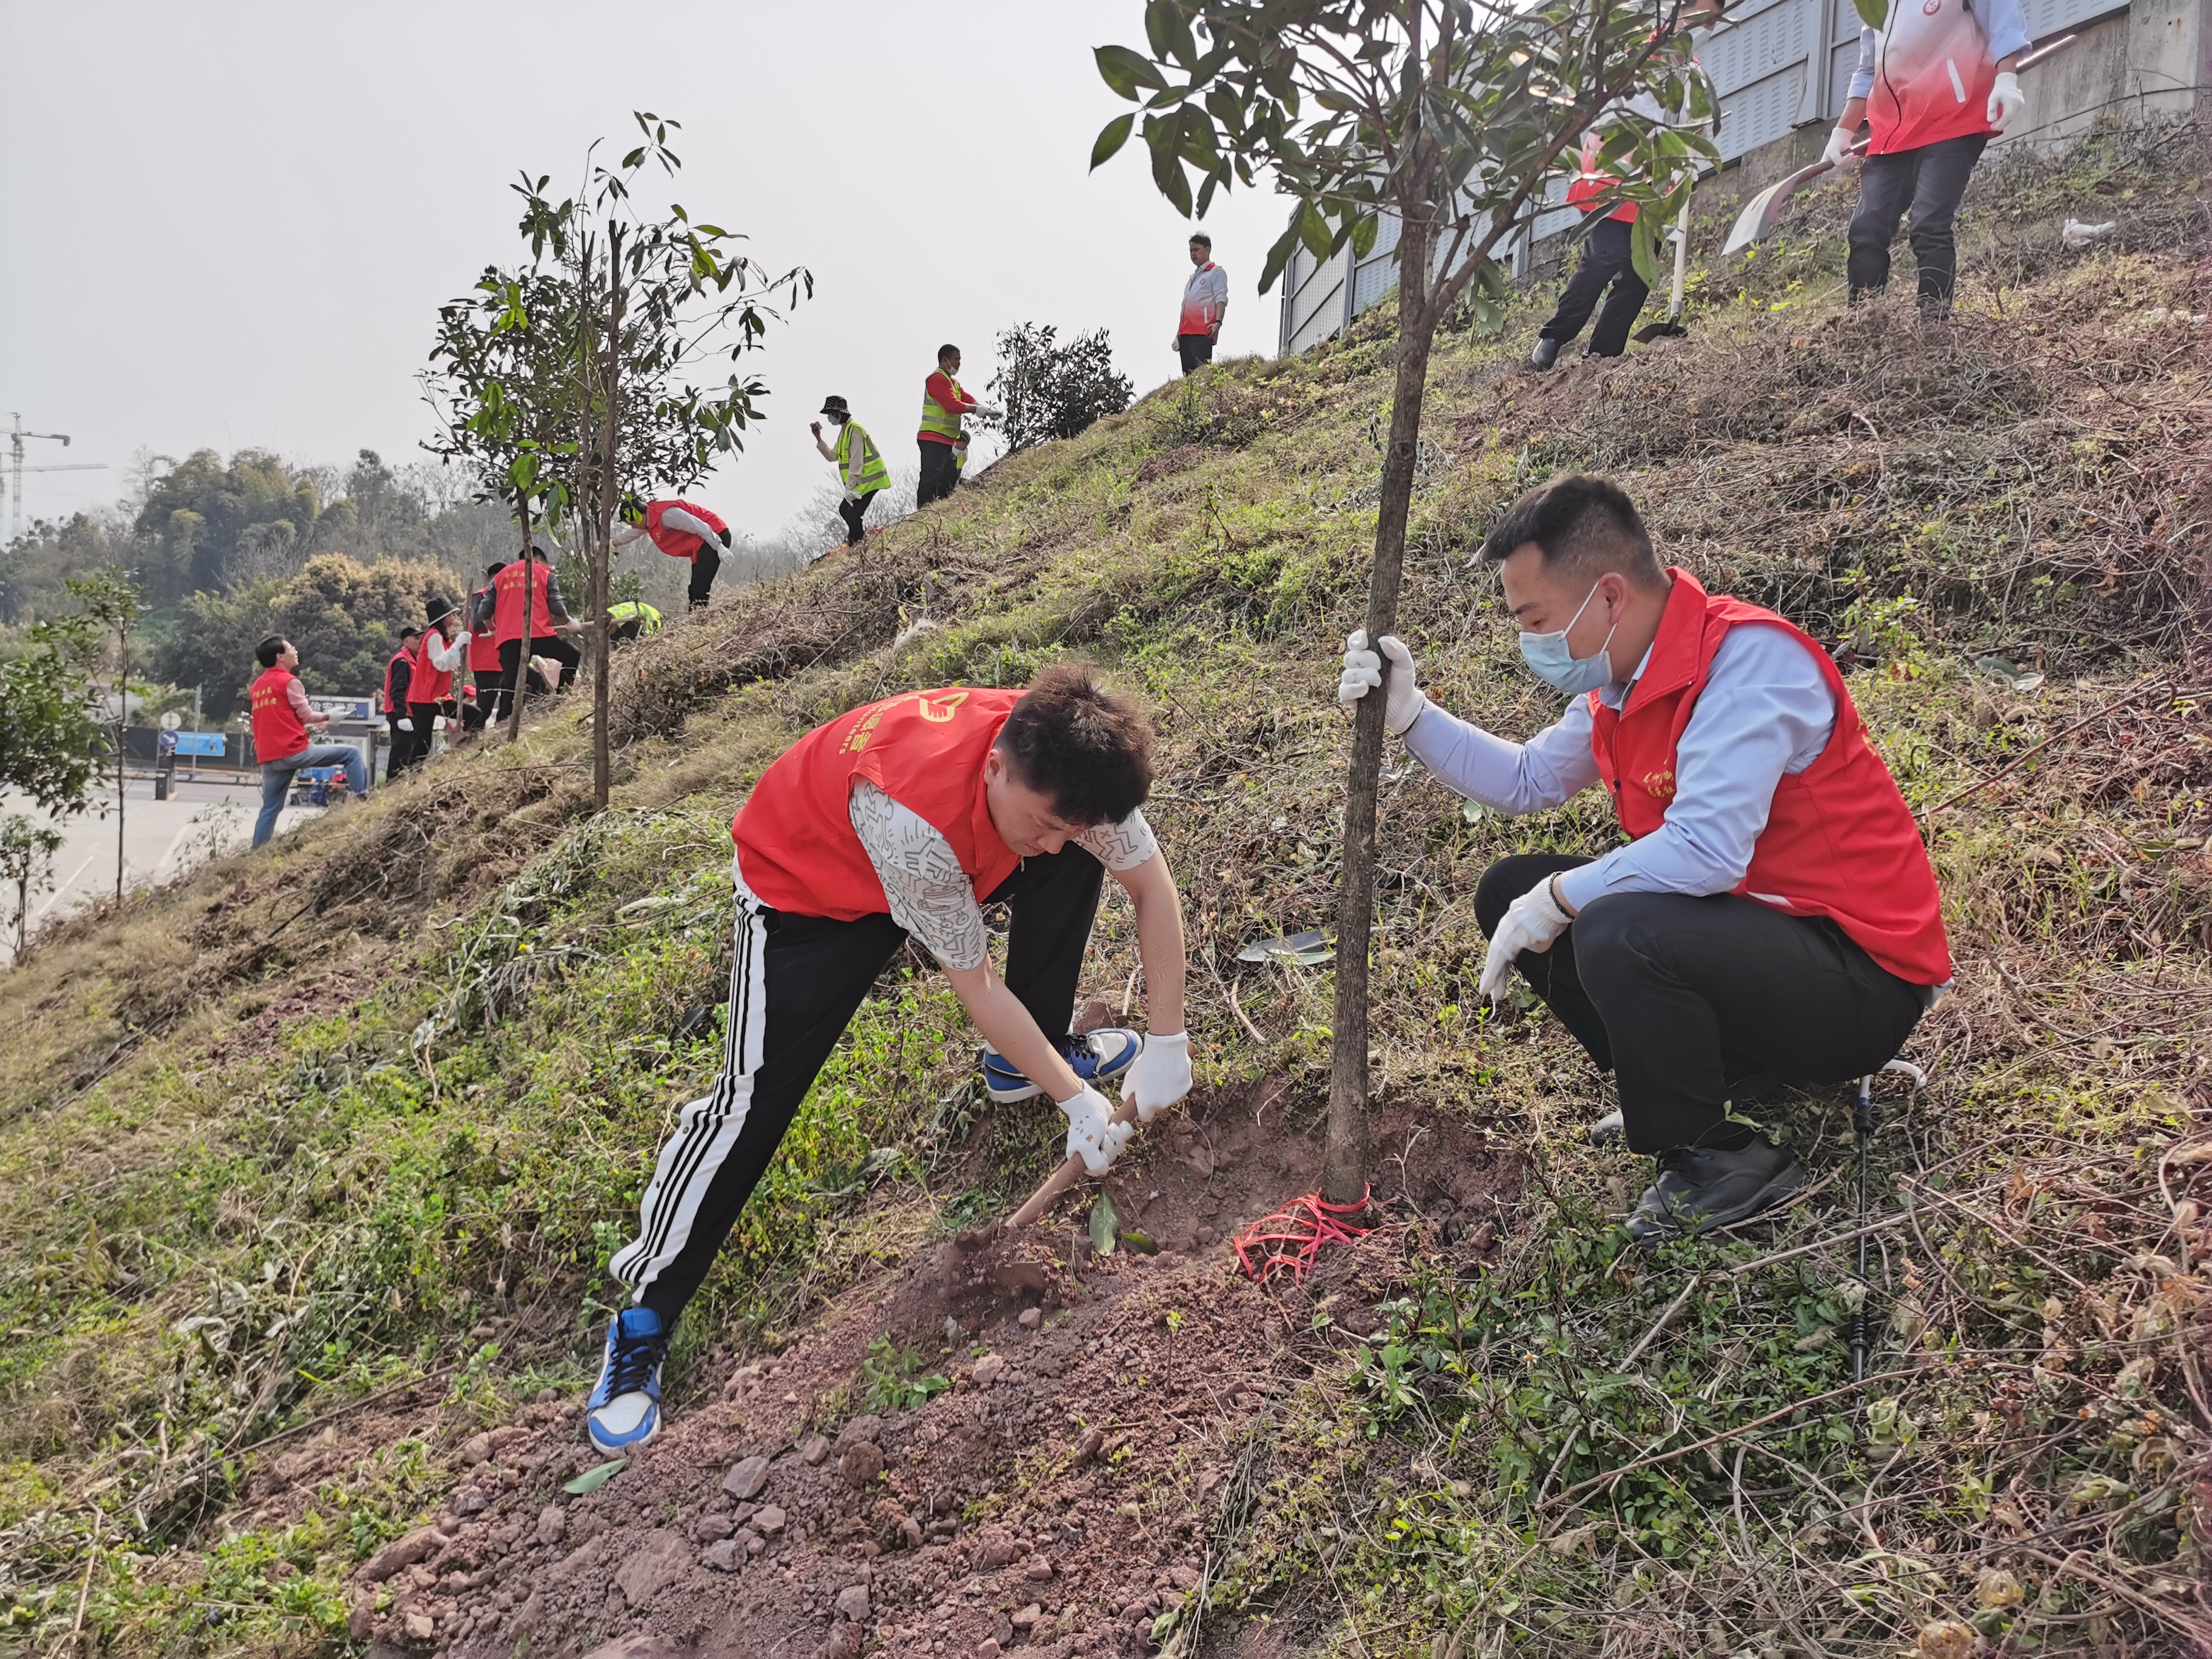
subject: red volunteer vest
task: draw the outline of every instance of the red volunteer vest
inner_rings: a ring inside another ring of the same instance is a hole
[[[306,750],[310,742],[307,728],[289,701],[289,687],[295,678],[281,666],[268,668],[252,683],[249,694],[252,732],[257,763],[268,763]]]
[[[494,580],[495,599],[494,636],[495,648],[510,641],[520,641],[523,635],[523,605],[524,562],[519,558],[504,568]],[[533,640],[550,637],[554,630],[546,597],[550,578],[550,566],[541,559],[531,561],[532,590],[531,635]]]
[[[802,738],[765,770],[732,825],[741,875],[753,895],[774,909],[842,921],[889,913],[889,899],[849,820],[848,799],[854,779],[864,777],[944,834],[981,901],[1013,873],[1020,860],[1000,839],[989,817],[985,796],[984,761],[1021,692],[1005,689],[951,688],[900,696],[858,708]]]
[[[490,631],[476,629],[471,621],[471,641],[468,651],[468,665],[472,672],[497,674],[501,670],[496,639]],[[493,588],[487,586],[471,592],[465,614],[471,620],[476,616],[477,601]]]
[[[1921,0],[1920,5],[1896,4],[1877,40],[1875,79],[1867,103],[1870,155],[1883,155],[1916,149],[1957,137],[1992,133],[1986,112],[1996,71],[1980,21],[1972,12],[1972,0]]]
[[[410,668],[410,686],[414,663],[413,656],[403,647],[395,652],[387,661],[381,691],[380,703],[382,710],[387,716],[405,717],[407,711],[404,707],[393,702],[393,671],[401,661],[408,661]]]
[[[1803,773],[1782,777],[1745,878],[1734,890],[1798,915],[1830,917],[1885,969],[1911,983],[1934,987],[1953,975],[1935,878],[1916,823],[1882,759],[1866,738],[1863,723],[1836,668],[1814,641],[1774,613],[1730,597],[1709,594],[1688,572],[1670,567],[1674,585],[1648,664],[1620,714],[1591,693],[1593,755],[1626,833],[1635,839],[1658,829],[1674,795],[1676,750],[1710,672],[1712,658],[1730,627],[1748,623],[1780,627],[1818,660],[1837,707],[1836,725],[1820,756]]]
[[[451,696],[453,675],[452,671],[436,669],[430,661],[429,651],[434,641],[441,647],[447,643],[435,629],[424,633],[417,643],[408,699],[411,704],[428,704],[442,702]]]
[[[646,525],[649,537],[661,551],[673,557],[694,560],[703,539],[691,532],[663,527],[662,521],[665,511],[678,507],[707,523],[720,534],[727,528],[724,521],[706,508],[687,501],[677,500],[652,502],[647,508]]]

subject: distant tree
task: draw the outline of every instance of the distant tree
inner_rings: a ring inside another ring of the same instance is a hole
[[[227,465],[214,450],[199,450],[151,481],[134,529],[149,544],[143,564],[148,594],[157,601],[179,599],[193,592],[220,592],[239,579],[240,559],[276,544],[304,550],[312,545],[325,504],[314,483],[270,452],[249,449],[237,452]]]
[[[1054,440],[1074,438],[1101,417],[1127,410],[1134,393],[1132,380],[1115,369],[1109,331],[1102,327],[1059,344],[1054,326],[1026,322],[997,337],[998,369],[988,383],[1004,410],[1002,415],[974,416],[977,428],[1001,432],[1011,453]]]
[[[12,814],[0,819],[0,883],[14,889],[15,963],[21,964],[27,946],[28,906],[33,896],[51,886],[53,855],[64,842],[62,835],[49,826],[38,824],[24,816]]]
[[[131,637],[146,610],[141,590],[127,571],[110,570],[68,580],[68,591],[80,601],[84,618],[96,628],[103,640],[112,639],[115,647],[111,683],[114,719],[112,738],[117,782],[115,808],[117,824],[116,898],[122,898],[125,871],[125,769],[126,755],[125,738],[131,685],[130,676]]]
[[[88,679],[97,657],[98,636],[89,621],[73,616],[31,626],[19,647],[0,659],[0,791],[25,793],[50,814],[82,811],[93,774],[99,732],[89,706]]]

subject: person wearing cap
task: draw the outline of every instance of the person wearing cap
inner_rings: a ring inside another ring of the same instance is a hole
[[[1229,290],[1225,271],[1212,260],[1212,238],[1201,231],[1189,238],[1188,251],[1194,272],[1186,283],[1175,345],[1186,376],[1211,362],[1225,313]]]
[[[402,631],[398,647],[387,661],[380,696],[380,709],[391,729],[385,781],[388,784],[419,758],[416,727],[409,710],[410,690],[416,665],[414,651],[422,630],[410,626]]]
[[[454,673],[468,661],[470,635],[459,629],[459,607],[441,597],[426,602],[428,628],[418,641],[407,690],[408,721],[412,726],[417,761],[430,758],[435,734],[441,723],[453,719],[459,712],[453,698]]]
[[[712,586],[719,571],[721,551],[732,545],[726,523],[704,507],[678,500],[662,500],[640,507],[634,502],[624,503],[623,520],[615,528],[611,540],[616,547],[626,546],[641,538],[648,538],[663,554],[690,561],[693,569],[689,588],[689,606],[693,612],[708,609]]]
[[[819,413],[838,430],[835,446],[823,442],[820,421],[812,422],[810,428],[822,457],[836,465],[843,496],[838,510],[848,529],[848,547],[859,547],[865,537],[864,518],[870,502],[890,482],[884,459],[866,429],[852,419],[847,401],[842,396],[828,396]]]
[[[467,661],[473,695],[463,698],[462,721],[465,734],[480,732],[488,721],[501,672],[501,660],[493,628],[496,598],[494,582],[506,562],[495,561],[486,566],[483,585],[470,593],[466,611],[468,650]]]

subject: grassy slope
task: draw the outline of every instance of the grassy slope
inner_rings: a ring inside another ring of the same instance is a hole
[[[1333,650],[1359,605],[1390,343],[1387,315],[1292,363],[1237,362],[988,476],[949,506],[630,654],[617,683],[617,810],[589,819],[586,738],[568,715],[163,893],[70,925],[0,989],[0,1589],[26,1642],[55,1645],[80,1618],[124,1652],[251,1652],[336,1639],[349,1565],[422,1514],[447,1480],[412,1440],[367,1456],[292,1526],[257,1523],[254,1444],[368,1390],[430,1372],[478,1419],[576,1377],[595,1294],[671,1112],[712,1073],[720,993],[727,819],[757,769],[808,725],[870,696],[951,679],[1012,684],[1069,649],[1100,657],[1157,708],[1167,754],[1155,817],[1189,895],[1202,1066],[1220,1079],[1284,1068],[1314,1103],[1325,1088],[1327,978],[1249,975],[1229,1008],[1235,944],[1327,920],[1344,728],[1329,697]],[[1955,1616],[2047,1646],[2145,1641],[2181,1613],[2207,1394],[2185,1334],[2202,1316],[2202,1224],[2171,1207],[2203,1166],[2160,1161],[2203,1121],[2211,768],[2199,705],[2149,693],[1933,823],[1963,985],[1914,1041],[1937,1086],[1879,1143],[1881,1202],[1941,1189],[1878,1255],[1879,1369],[1909,1373],[1855,1419],[1848,1402],[1627,1478],[1595,1510],[1580,1482],[1844,1383],[1848,1256],[1820,1253],[1707,1285],[1632,1379],[1614,1370],[1689,1269],[1835,1231],[1850,1214],[1841,1181],[1757,1241],[1624,1263],[1604,1221],[1643,1175],[1576,1140],[1601,1090],[1553,1022],[1475,1009],[1473,883],[1503,850],[1608,844],[1601,801],[1517,826],[1467,813],[1412,767],[1389,786],[1376,1042],[1386,1089],[1455,1102],[1528,1146],[1538,1180],[1492,1273],[1472,1285],[1416,1275],[1388,1345],[1314,1386],[1254,1443],[1216,1543],[1224,1610],[1267,1611],[1304,1641],[1407,1650],[1437,1638],[1565,1653],[1633,1649],[1887,1650],[1926,1620]],[[1549,715],[1467,556],[1503,498],[1559,467],[1622,472],[1676,560],[1859,650],[1853,686],[1911,799],[1929,805],[2162,672],[2203,622],[2209,300],[2191,221],[2203,155],[2186,135],[2144,158],[2099,149],[1984,191],[1957,325],[1838,314],[1830,234],[1698,281],[1692,343],[1541,380],[1513,371],[1514,346],[1455,337],[1437,356],[1405,611],[1427,684],[1445,705],[1516,732]],[[1015,1125],[983,1190],[939,1191],[931,1174],[968,1128],[970,1043],[939,979],[909,975],[863,1010],[686,1332],[691,1346],[768,1343],[866,1261],[993,1210],[1049,1160],[1045,1128]],[[1848,1109],[1820,1094],[1780,1117],[1825,1176],[1848,1145]],[[2076,261],[2055,249],[2059,218],[2121,198],[2122,245]],[[1117,1002],[1132,962],[1125,913],[1109,906],[1091,988]],[[2026,692],[1972,665],[1995,656],[2049,677]]]

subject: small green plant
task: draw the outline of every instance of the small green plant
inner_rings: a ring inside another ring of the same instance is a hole
[[[860,1392],[872,1410],[915,1409],[950,1388],[950,1382],[944,1375],[934,1372],[916,1375],[929,1362],[918,1353],[897,1349],[888,1338],[878,1338],[871,1343],[860,1371]]]

